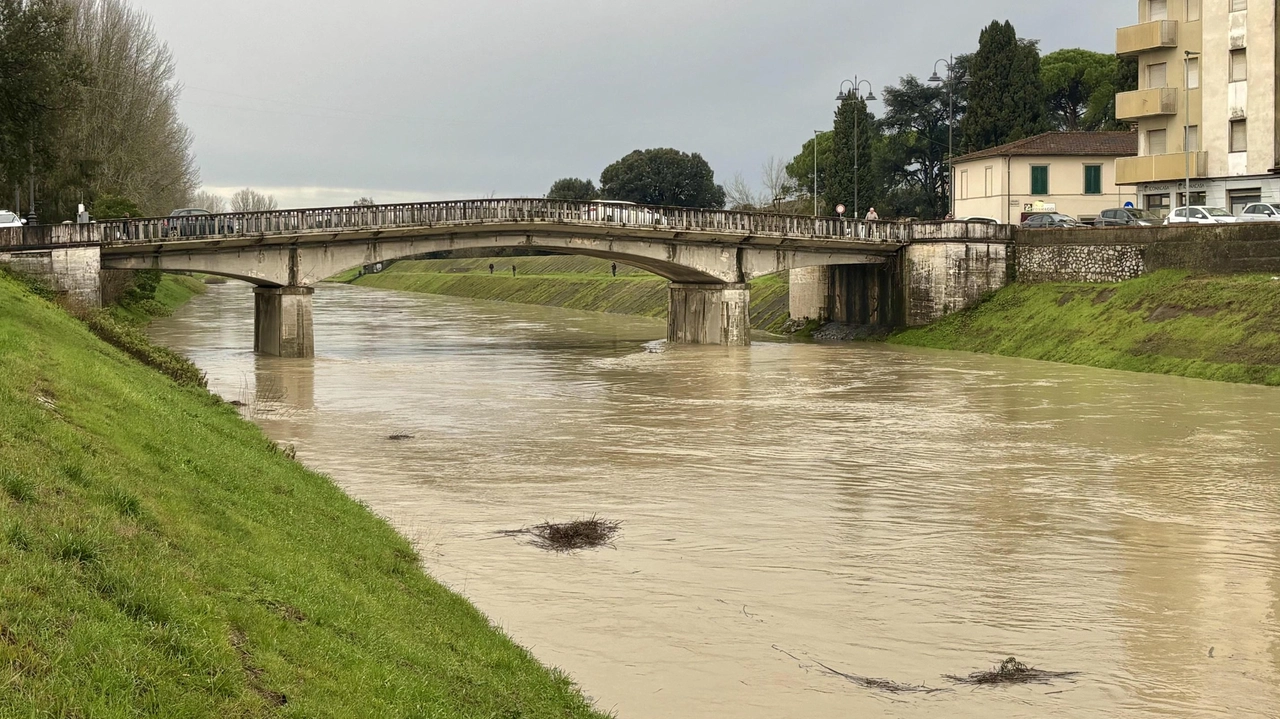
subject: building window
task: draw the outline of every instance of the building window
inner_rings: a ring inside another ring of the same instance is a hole
[[[1201,21],[1201,0],[1188,0],[1187,5],[1187,21],[1190,22]]]
[[[1168,4],[1167,0],[1148,0],[1148,17],[1149,21],[1168,20]]]
[[[1227,194],[1229,208],[1232,213],[1238,215],[1242,212],[1244,208],[1251,204],[1260,203],[1262,200],[1262,193],[1261,188],[1253,188],[1251,189],[1229,190]]]
[[[1186,152],[1200,152],[1199,130],[1198,126],[1188,126],[1186,130],[1185,142],[1184,147]]]
[[[1187,85],[1188,89],[1198,89],[1200,86],[1200,58],[1190,58],[1187,62]]]
[[[1248,149],[1247,136],[1247,120],[1235,120],[1230,122],[1230,152],[1246,152]]]
[[[1167,63],[1152,64],[1147,66],[1147,87],[1151,89],[1167,87]]]
[[[1031,195],[1049,195],[1049,166],[1031,166]]]
[[[1167,153],[1167,135],[1166,130],[1161,129],[1159,130],[1151,130],[1147,132],[1147,155],[1161,155]]]
[[[1247,0],[1231,0],[1230,7],[1232,12],[1245,11],[1247,8]]]
[[[1177,194],[1177,199],[1178,207],[1188,206],[1203,206],[1207,205],[1207,196],[1205,191],[1194,191],[1190,193],[1190,201],[1189,205],[1186,201],[1187,195],[1184,191]]]
[[[1231,50],[1230,59],[1230,82],[1247,81],[1247,59],[1246,50],[1243,49]]]
[[[1103,167],[1100,165],[1086,165],[1084,168],[1084,193],[1087,195],[1098,195],[1102,194],[1103,174]]]
[[[1145,209],[1156,213],[1162,216],[1167,216],[1170,210],[1170,196],[1167,194],[1155,194],[1151,195],[1146,195],[1144,199]]]

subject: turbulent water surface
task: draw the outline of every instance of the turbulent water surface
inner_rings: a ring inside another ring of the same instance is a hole
[[[601,706],[624,719],[922,717],[1280,717],[1280,391],[978,356],[853,346],[758,343],[750,349],[664,347],[657,321],[324,285],[315,296],[317,360],[283,360],[252,355],[252,295],[247,285],[220,285],[153,329],[157,339],[190,355],[209,375],[212,390],[247,404],[245,413],[420,544],[428,572],[464,595],[546,663],[566,669]],[[625,522],[615,548],[570,555],[549,554],[496,531],[593,515]],[[942,678],[988,668],[1009,655],[1047,670],[1082,672],[1051,684],[973,689]],[[946,690],[934,693],[888,693],[824,669]]]

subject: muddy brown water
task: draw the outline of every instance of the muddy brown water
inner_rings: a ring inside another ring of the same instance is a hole
[[[663,347],[664,324],[649,320],[325,285],[315,294],[317,360],[282,360],[252,355],[252,295],[247,285],[219,285],[152,330],[156,339],[190,355],[209,375],[212,390],[246,404],[245,414],[421,544],[427,571],[468,598],[543,662],[565,669],[601,707],[627,719],[726,717],[741,719],[884,717],[1280,717],[1280,391],[980,356],[882,347],[759,343],[749,349]],[[817,663],[853,675],[950,688],[941,676],[987,669],[1009,655],[1046,670],[1083,672],[1076,680],[1005,688],[963,688],[932,694],[886,694],[826,673]],[[493,532],[593,515],[626,522],[614,549],[567,555],[550,554]]]

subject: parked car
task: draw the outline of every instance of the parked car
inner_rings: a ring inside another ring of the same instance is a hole
[[[1116,208],[1102,211],[1094,223],[1096,227],[1133,226],[1154,226],[1163,224],[1163,218],[1153,211],[1134,208]]]
[[[26,223],[26,221],[20,218],[16,213],[0,210],[0,228],[17,227],[23,227]]]
[[[1262,203],[1256,203],[1246,206],[1239,215],[1240,220],[1248,222],[1280,222],[1280,204]]]
[[[980,224],[997,225],[1002,224],[999,220],[994,218],[982,216],[971,216],[967,217],[962,217],[957,220],[961,222]]]
[[[1021,225],[1023,228],[1032,229],[1067,228],[1086,227],[1077,220],[1069,216],[1057,213],[1047,213],[1045,214],[1035,215],[1026,219]]]
[[[593,201],[583,215],[584,221],[619,223],[629,225],[657,225],[666,224],[666,220],[659,212],[624,201]]]
[[[1200,224],[1204,225],[1219,224],[1234,224],[1242,221],[1223,208],[1203,206],[1193,206],[1175,209],[1165,220],[1165,225],[1182,224]]]
[[[230,218],[214,215],[208,211],[201,208],[186,208],[173,211],[167,219],[163,221],[162,228],[164,237],[181,237],[226,234],[234,233],[233,224]]]

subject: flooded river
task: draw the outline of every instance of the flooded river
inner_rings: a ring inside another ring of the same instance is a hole
[[[925,717],[1280,717],[1280,391],[978,356],[880,347],[758,343],[750,349],[663,347],[663,322],[326,285],[315,294],[317,360],[283,360],[252,355],[253,301],[248,286],[220,285],[153,329],[156,339],[190,355],[208,373],[213,391],[247,404],[246,414],[420,544],[427,571],[469,599],[545,663],[566,669],[600,705],[623,719]],[[551,555],[495,531],[593,515],[625,522],[615,548],[572,555]],[[1083,672],[1072,682],[998,688],[957,687],[941,676],[982,670],[1010,655],[1047,670]],[[822,668],[949,690],[930,694],[892,694],[860,686]]]

